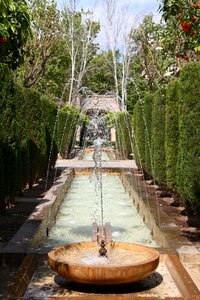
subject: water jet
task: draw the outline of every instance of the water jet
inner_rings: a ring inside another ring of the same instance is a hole
[[[102,164],[102,150],[107,134],[105,128],[105,122],[102,116],[98,114],[91,117],[90,131],[88,133],[89,140],[93,143],[94,151],[92,157],[95,164],[93,171],[90,177],[90,181],[95,183],[95,190],[98,195],[100,202],[100,219],[99,232],[101,232],[101,239],[97,234],[96,241],[90,242],[86,242],[72,243],[56,248],[48,253],[48,261],[52,270],[56,272],[61,276],[70,281],[79,283],[100,285],[119,284],[125,284],[142,280],[150,275],[157,267],[159,263],[159,252],[146,246],[122,242],[106,242],[106,229],[104,225],[104,206],[103,187]],[[137,206],[137,210],[139,210],[139,203]],[[97,135],[100,131],[101,135]]]

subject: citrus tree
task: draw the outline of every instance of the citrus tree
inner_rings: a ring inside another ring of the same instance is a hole
[[[12,69],[17,69],[15,68],[19,66],[23,59],[24,50],[23,48],[30,34],[30,15],[25,1],[23,0],[13,1],[15,0],[0,0],[0,62],[8,64]]]
[[[189,60],[189,56],[196,54],[200,54],[200,33],[199,35],[200,27],[200,0],[163,0],[160,6],[160,12],[162,12],[162,15],[167,24],[171,22],[176,30],[176,35],[182,38],[182,49],[176,54],[177,58],[184,58],[185,60]]]

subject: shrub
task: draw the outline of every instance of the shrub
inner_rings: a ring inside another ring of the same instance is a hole
[[[155,179],[159,184],[164,184],[166,183],[166,179],[165,150],[165,90],[163,89],[159,89],[154,95],[152,113],[152,149],[153,163]]]
[[[132,158],[133,148],[132,136],[131,117],[129,113],[125,112],[120,112],[116,113],[111,113],[107,114],[106,119],[108,123],[108,126],[111,127],[115,128],[116,132],[116,148],[119,154],[120,154],[120,158],[124,158],[124,159],[128,158]]]
[[[178,152],[177,175],[177,179],[178,191],[181,195],[185,203],[190,205],[194,209],[200,211],[200,141],[200,90],[199,86],[200,78],[200,62],[193,62],[185,65],[181,72],[180,77],[179,117],[179,139]]]
[[[75,135],[77,123],[79,122],[80,111],[76,107],[70,106],[68,105],[59,111],[58,124],[58,133],[59,141],[58,139],[59,150],[60,154],[64,157],[68,157],[68,156],[72,149],[73,144],[74,146],[76,136]]]
[[[133,139],[134,143],[134,150],[135,158],[137,165],[141,167],[142,168],[144,168],[145,162],[145,132],[144,113],[144,106],[143,100],[138,100],[134,107],[133,114],[133,126],[134,134]]]
[[[28,160],[29,169],[28,180],[30,188],[34,182],[38,179],[44,176],[46,168],[45,160],[46,148],[46,143],[45,126],[42,117],[42,107],[40,98],[40,94],[36,91],[32,89],[25,89],[24,92],[26,105],[25,106],[25,111],[26,127],[25,125],[26,131],[26,135],[28,150]]]
[[[177,80],[170,82],[167,87],[166,94],[166,113],[165,126],[166,124],[165,131],[166,129],[165,136],[165,141],[166,163],[166,182],[168,187],[173,190],[176,190],[176,169],[178,154],[178,142],[179,138],[178,117],[178,108],[179,96],[178,92],[179,84],[178,80]]]
[[[0,64],[0,77],[1,83],[0,100],[0,142],[1,140],[0,152],[1,156],[0,161],[1,169],[0,176],[1,184],[0,182],[1,190],[0,197],[1,209],[4,213],[6,206],[6,202],[8,201],[8,197],[13,197],[16,192],[18,184],[18,180],[17,171],[18,170],[17,157],[19,150],[18,128],[17,114],[16,113],[18,104],[13,102],[13,97],[15,93],[15,88],[13,80],[12,74],[6,65]]]
[[[43,95],[41,96],[42,114],[42,119],[45,127],[46,139],[46,153],[45,155],[46,159],[45,163],[46,165],[50,164],[50,167],[54,167],[57,158],[58,150],[58,139],[56,118],[58,113],[58,108],[55,102],[51,101],[48,96]]]
[[[18,192],[21,192],[28,182],[30,189],[35,182],[46,175],[47,168],[54,166],[57,157],[58,149],[58,141],[60,142],[66,116],[68,116],[68,121],[65,130],[63,144],[68,154],[73,144],[74,134],[79,117],[79,110],[71,107],[64,108],[59,112],[57,105],[33,89],[25,89],[14,83],[11,71],[4,65],[0,64],[0,81],[1,79],[0,102],[0,213],[5,212],[6,206],[10,204]],[[62,116],[58,124],[55,122],[58,115]]]
[[[151,140],[151,136],[152,118],[152,110],[153,98],[153,94],[151,93],[147,93],[144,98],[144,109],[145,127],[145,166],[145,170],[148,174],[153,176],[153,169],[152,171],[153,166],[153,162]]]

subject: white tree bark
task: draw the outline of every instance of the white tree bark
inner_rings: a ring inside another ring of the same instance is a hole
[[[70,105],[72,101],[72,96],[73,90],[75,73],[76,61],[76,57],[77,53],[75,47],[75,22],[76,4],[76,0],[71,0],[69,1],[69,5],[67,8],[66,6],[66,10],[69,22],[69,34],[71,45],[70,53],[71,61],[71,75],[70,82],[69,97],[68,101]]]
[[[118,28],[116,20],[116,5],[115,0],[104,0],[105,3],[106,13],[107,29],[108,43],[112,53],[113,67],[114,76],[115,88],[115,96],[117,103],[119,100],[119,92],[118,81],[117,62],[116,54],[117,48],[117,43],[120,31],[120,28]]]
[[[118,8],[115,0],[104,0],[106,12],[107,30],[108,44],[111,50],[112,54],[113,66],[113,70],[115,85],[115,94],[116,100],[121,108],[122,111],[126,110],[127,104],[127,85],[129,72],[132,47],[131,39],[129,34],[130,30],[128,30],[128,18],[127,14],[128,10],[128,6],[124,5],[122,8]],[[122,70],[119,70],[118,65],[117,57],[116,55],[118,49],[122,54],[120,58],[120,62],[122,66]],[[119,87],[121,83],[121,98],[119,95]]]
[[[88,11],[89,12],[81,12],[82,18],[80,24],[76,23],[77,4],[77,0],[70,0],[69,5],[65,7],[65,11],[68,19],[69,25],[69,34],[68,32],[69,45],[68,50],[70,55],[71,61],[71,77],[68,82],[69,82],[69,97],[68,101],[71,105],[76,99],[78,93],[82,86],[82,81],[83,77],[87,71],[87,65],[89,61],[93,54],[93,50],[90,46],[94,38],[93,35],[93,13]]]

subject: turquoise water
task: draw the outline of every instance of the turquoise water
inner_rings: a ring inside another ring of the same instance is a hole
[[[45,243],[44,247],[57,247],[64,244],[85,241],[91,241],[92,231],[92,225],[94,221],[101,225],[100,201],[100,197],[99,193],[95,191],[95,184],[90,180],[89,176],[84,176],[75,176],[73,180],[70,188],[60,208],[56,222],[49,232],[49,236]],[[131,200],[128,193],[125,192],[124,188],[119,176],[114,176],[103,174],[103,188],[104,210],[104,223],[109,222],[111,223],[112,231],[112,237],[114,241],[137,243],[149,246],[155,247],[156,243],[152,239],[150,232],[146,224],[144,224],[142,218],[138,213]]]
[[[84,153],[83,160],[93,160],[92,156],[93,156],[94,151],[90,150],[92,151],[87,151]],[[102,150],[102,160],[110,160],[110,159],[106,152],[105,151],[103,152]]]

